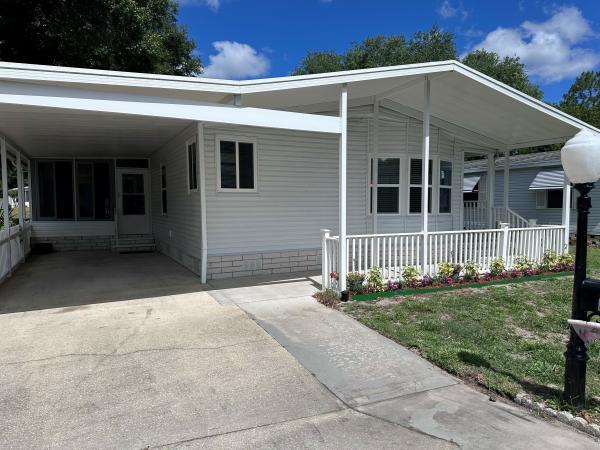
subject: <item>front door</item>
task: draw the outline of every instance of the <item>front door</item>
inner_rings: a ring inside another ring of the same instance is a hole
[[[146,169],[126,169],[117,169],[116,175],[117,187],[117,202],[118,226],[119,234],[147,234],[151,232],[150,225],[149,171]]]

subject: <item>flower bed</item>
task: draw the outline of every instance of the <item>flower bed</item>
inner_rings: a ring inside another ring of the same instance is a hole
[[[355,272],[347,274],[347,281],[348,291],[351,297],[356,300],[370,300],[381,297],[389,297],[424,292],[470,287],[480,287],[492,284],[501,284],[562,276],[573,273],[574,265],[574,258],[571,254],[558,255],[553,252],[549,251],[544,254],[540,263],[536,264],[523,257],[516,258],[513,268],[507,270],[502,259],[491,260],[489,271],[482,273],[476,263],[469,261],[462,265],[445,262],[439,263],[437,275],[421,275],[417,267],[406,267],[402,270],[401,277],[384,282],[382,271],[377,267],[372,267],[366,274]],[[329,274],[334,282],[338,279],[338,274],[334,272]]]
[[[430,293],[435,292],[471,288],[481,288],[493,285],[499,285],[525,282],[573,275],[573,271],[565,271],[563,272],[551,272],[524,277],[488,279],[484,281],[482,278],[477,281],[451,285],[445,284],[430,285],[416,288],[389,290],[374,292],[363,294],[352,294],[351,300],[355,301],[371,301],[380,298],[384,298],[397,297],[409,295]]]

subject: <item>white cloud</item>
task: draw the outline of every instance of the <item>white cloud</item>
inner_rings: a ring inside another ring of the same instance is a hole
[[[214,11],[216,11],[220,8],[221,4],[221,0],[179,0],[179,4],[183,6],[192,5],[201,5],[206,6]]]
[[[464,21],[467,18],[469,14],[461,2],[456,6],[452,5],[452,3],[448,0],[444,0],[440,6],[437,10],[438,15],[444,19],[448,19],[457,17]]]
[[[230,41],[218,41],[212,43],[217,53],[209,56],[209,64],[205,68],[202,76],[211,78],[228,79],[243,79],[257,77],[267,74],[270,68],[270,60],[262,53],[257,52],[254,48],[246,44]]]
[[[548,20],[541,22],[525,21],[517,28],[504,28],[500,27],[488,34],[479,44],[475,45],[472,49],[484,49],[495,52],[502,56],[518,56],[525,65],[529,74],[545,82],[554,82],[578,75],[583,71],[595,68],[600,62],[600,54],[592,49],[578,46],[589,39],[596,36],[589,23],[577,7],[561,7]]]

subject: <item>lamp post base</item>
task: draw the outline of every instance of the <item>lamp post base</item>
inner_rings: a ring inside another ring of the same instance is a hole
[[[586,371],[588,357],[585,345],[571,327],[570,332],[571,336],[565,354],[565,373],[564,400],[577,410],[581,410],[585,407]]]

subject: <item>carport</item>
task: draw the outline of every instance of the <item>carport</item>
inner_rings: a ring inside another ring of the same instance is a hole
[[[240,106],[238,100],[240,88],[236,82],[195,80],[188,78],[17,64],[1,62],[0,67],[0,160],[2,181],[0,185],[0,282],[10,275],[24,260],[30,249],[30,240],[41,229],[45,236],[60,236],[67,233],[77,239],[84,236],[105,237],[91,242],[88,247],[114,246],[122,235],[143,239],[152,236],[153,212],[158,214],[162,204],[159,168],[151,166],[149,157],[187,129],[194,129],[202,137],[203,123],[217,123],[223,126],[243,126],[334,133],[339,132],[339,121],[332,117]],[[199,249],[196,265],[206,264],[206,240],[202,233],[204,229],[199,222],[191,238]],[[200,179],[204,179],[203,154],[196,158]],[[203,191],[198,189],[199,208],[204,209]],[[65,245],[70,249],[77,243],[69,242]],[[153,186],[151,169],[155,171]]]

